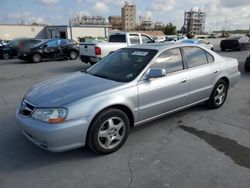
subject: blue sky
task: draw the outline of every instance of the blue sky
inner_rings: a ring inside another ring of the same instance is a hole
[[[184,11],[195,7],[199,7],[205,9],[207,13],[206,28],[207,31],[217,30],[225,28],[228,29],[248,29],[250,25],[250,0],[177,0],[135,0],[133,1],[137,6],[137,16],[150,16],[153,21],[160,21],[164,23],[168,23],[171,22],[177,26],[178,30],[183,24]],[[36,22],[50,24],[68,24],[70,18],[79,13],[82,13],[90,15],[100,15],[107,18],[110,15],[121,15],[121,7],[124,3],[124,0],[0,0],[0,5],[1,9],[0,14],[0,23],[21,23],[21,13],[25,23],[29,23]]]

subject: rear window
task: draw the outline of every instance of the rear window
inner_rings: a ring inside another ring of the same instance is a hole
[[[126,39],[125,35],[117,34],[115,35],[110,35],[109,40],[109,42],[126,43]]]

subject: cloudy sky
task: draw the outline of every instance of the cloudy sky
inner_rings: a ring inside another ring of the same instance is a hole
[[[195,7],[199,7],[205,9],[207,14],[206,29],[208,31],[224,29],[248,29],[250,25],[250,0],[172,0],[135,0],[133,1],[137,6],[137,16],[150,16],[153,21],[160,21],[164,23],[173,22],[179,30],[183,24],[184,15],[184,11]],[[100,15],[107,18],[110,15],[121,15],[121,7],[124,3],[124,0],[10,0],[0,0],[0,5],[1,9],[0,14],[0,23],[21,23],[21,12],[25,23],[29,23],[36,22],[50,24],[68,24],[70,18],[78,13],[82,13],[90,15]]]

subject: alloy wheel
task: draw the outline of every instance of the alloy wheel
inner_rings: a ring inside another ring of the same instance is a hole
[[[109,150],[114,148],[120,144],[123,139],[125,135],[126,130],[125,123],[121,118],[116,117],[112,117],[105,121],[101,126],[98,133],[98,142],[100,146],[104,149]]]
[[[220,105],[223,103],[226,97],[226,86],[224,84],[220,84],[216,89],[214,97],[214,102],[217,103],[215,104],[219,106]]]

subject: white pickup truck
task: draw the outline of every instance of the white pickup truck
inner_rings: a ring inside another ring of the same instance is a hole
[[[137,33],[120,32],[118,33],[114,33],[109,36],[108,41],[109,42],[93,43],[85,43],[87,42],[80,43],[80,58],[82,62],[87,63],[94,64],[99,61],[106,56],[115,51],[121,48],[132,45],[150,43],[154,43],[154,41],[152,38],[145,34]]]

